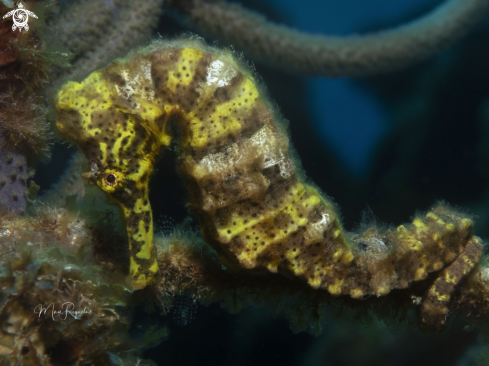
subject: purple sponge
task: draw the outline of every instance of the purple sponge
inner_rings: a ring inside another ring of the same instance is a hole
[[[6,213],[11,212],[19,215],[24,213],[26,206],[27,180],[32,176],[32,171],[28,170],[25,157],[23,155],[2,149],[0,152],[0,212]]]

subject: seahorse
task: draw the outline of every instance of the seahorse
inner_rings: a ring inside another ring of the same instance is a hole
[[[413,281],[425,280],[430,272],[438,272],[422,301],[421,319],[428,326],[440,326],[448,317],[450,297],[455,287],[478,263],[482,249],[482,240],[472,235],[473,219],[442,204],[437,205],[424,216],[416,217],[412,224],[402,225],[393,230],[382,230],[372,227],[356,234],[346,232],[341,225],[335,205],[297,170],[283,121],[249,67],[231,51],[210,47],[195,39],[179,40],[159,41],[115,61],[105,68],[94,72],[81,82],[68,82],[59,91],[56,102],[58,113],[57,125],[62,134],[77,144],[89,160],[91,168],[84,176],[99,187],[121,207],[125,219],[131,255],[130,268],[134,289],[143,288],[154,281],[158,271],[153,236],[152,214],[148,194],[148,181],[163,146],[169,146],[175,138],[178,142],[178,169],[188,188],[190,207],[199,218],[203,239],[218,252],[223,263],[231,269],[259,273],[280,273],[302,278],[313,288],[327,290],[332,296],[347,295],[359,300],[371,295],[386,296],[391,290],[408,288]]]

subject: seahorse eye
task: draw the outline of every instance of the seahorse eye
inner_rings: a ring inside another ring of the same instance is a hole
[[[116,184],[117,180],[117,176],[113,173],[108,173],[105,177],[105,182],[107,185],[112,186]]]

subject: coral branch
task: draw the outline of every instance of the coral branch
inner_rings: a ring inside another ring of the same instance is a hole
[[[64,173],[43,197],[42,200],[56,207],[64,207],[67,203],[67,198],[76,195],[76,201],[80,202],[85,193],[85,187],[82,178],[82,166],[87,163],[85,158],[81,153],[77,152],[72,156]]]
[[[14,149],[18,150],[33,160],[37,160],[49,157],[52,133],[46,120],[47,108],[39,102],[40,98],[26,91],[16,95],[12,92],[3,94],[0,94],[0,147],[11,150]]]
[[[137,45],[149,41],[151,35],[157,24],[163,9],[163,0],[139,1],[124,1],[116,0],[112,1],[94,0],[95,1],[73,2],[67,4],[60,17],[53,20],[52,25],[60,34],[60,40],[75,56],[73,66],[64,76],[70,79],[82,79],[91,72],[109,62],[116,57],[124,54]],[[72,21],[77,18],[77,22]]]
[[[489,10],[489,3],[485,0],[449,0],[435,10],[418,20],[389,30],[363,35],[354,35],[345,37],[314,35],[294,30],[268,21],[262,16],[235,4],[209,0],[173,0],[170,6],[187,15],[187,21],[198,29],[211,36],[216,37],[244,51],[256,60],[291,71],[309,75],[332,76],[363,76],[387,72],[406,67],[429,57],[452,44],[467,33],[473,26],[483,19]]]
[[[396,292],[384,297],[369,297],[359,301],[344,297],[331,297],[324,291],[318,291],[282,276],[249,276],[245,273],[234,273],[220,263],[216,252],[206,245],[199,235],[178,228],[167,236],[155,236],[155,244],[158,249],[158,259],[161,275],[157,282],[159,298],[165,309],[171,308],[176,298],[181,295],[187,296],[205,305],[217,303],[232,313],[236,313],[251,305],[270,309],[276,313],[285,315],[294,331],[307,331],[317,335],[321,333],[324,325],[339,315],[343,318],[349,318],[364,322],[374,316],[386,322],[403,323],[418,327],[428,312],[432,319],[454,317],[458,314],[473,315],[467,320],[484,331],[488,321],[489,277],[489,269],[481,265],[474,269],[463,284],[458,287],[452,302],[445,302],[450,296],[444,296],[444,290],[452,290],[455,283],[449,283],[444,287],[441,283],[445,277],[446,272],[451,272],[449,278],[455,278],[460,274],[456,271],[445,271],[434,283],[433,289],[437,290],[442,298],[441,303],[431,295],[437,291],[428,291],[423,284],[413,285],[407,290]],[[407,314],[418,308],[420,315],[418,322]],[[425,297],[428,301],[427,305],[421,305],[415,300]],[[436,324],[430,324],[432,330],[441,330]],[[458,264],[467,265],[466,261],[460,259]]]

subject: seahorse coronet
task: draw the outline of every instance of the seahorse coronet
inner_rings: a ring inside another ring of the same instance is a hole
[[[333,296],[346,295],[359,299],[369,295],[384,296],[394,289],[405,289],[411,282],[425,279],[430,272],[443,270],[455,274],[463,267],[466,274],[477,263],[480,244],[472,235],[473,221],[441,203],[425,216],[416,217],[412,224],[402,225],[394,230],[368,229],[354,235],[344,231],[334,204],[298,172],[299,165],[290,146],[285,124],[250,69],[230,51],[207,46],[199,40],[179,39],[172,41],[158,41],[93,73],[80,83],[67,82],[58,93],[57,106],[59,113],[57,125],[62,134],[79,146],[91,163],[90,179],[121,206],[125,218],[131,254],[130,271],[134,279],[134,288],[142,288],[154,281],[158,269],[153,241],[153,225],[148,193],[149,179],[163,146],[169,146],[174,138],[166,127],[171,123],[179,130],[178,169],[189,191],[190,206],[199,218],[203,239],[216,250],[228,267],[288,274],[302,278],[312,287],[329,291]],[[470,241],[471,259],[459,259]],[[445,296],[442,301],[433,300],[432,308],[446,306]],[[114,174],[108,182],[106,174]],[[457,284],[461,276],[455,275]]]

